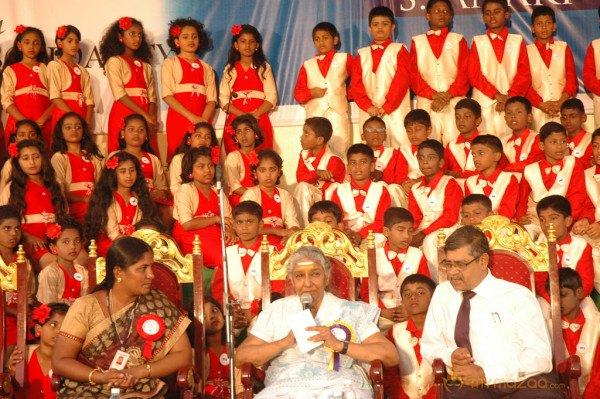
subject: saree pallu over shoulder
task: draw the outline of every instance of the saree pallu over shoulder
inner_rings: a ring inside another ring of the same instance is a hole
[[[127,364],[128,368],[159,360],[167,355],[174,345],[185,332],[190,320],[178,310],[168,298],[158,290],[153,290],[149,293],[139,297],[137,303],[129,305],[112,315],[121,340],[124,340],[130,320],[132,306],[136,306],[130,331],[125,347],[127,352],[130,356]],[[92,323],[88,324],[89,328],[83,339],[83,345],[81,350],[80,361],[93,367],[98,367],[107,370],[120,346],[119,340],[116,336],[110,317],[93,318]],[[65,379],[63,387],[59,392],[58,398],[109,398],[111,388],[107,385],[90,385],[89,383]],[[142,354],[147,341],[137,332],[137,326],[141,318],[147,315],[155,315],[161,318],[165,324],[164,334],[152,343],[151,360],[146,360]],[[122,390],[121,398],[162,398],[166,393],[167,388],[163,381],[157,378],[141,379],[132,389]],[[79,338],[77,333],[72,334],[67,329],[63,329],[60,334],[71,339]],[[83,298],[83,306],[98,305],[95,296],[96,304],[90,302],[89,296]],[[78,319],[72,319],[71,323],[77,323]]]

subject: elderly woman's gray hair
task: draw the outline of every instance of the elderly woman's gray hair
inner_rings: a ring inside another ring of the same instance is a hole
[[[312,246],[304,246],[295,251],[289,260],[287,267],[287,272],[290,276],[294,268],[299,261],[305,259],[309,259],[322,266],[324,270],[326,275],[329,276],[331,268],[330,262],[324,254],[319,248]]]

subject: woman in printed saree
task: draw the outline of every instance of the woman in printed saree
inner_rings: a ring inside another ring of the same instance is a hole
[[[115,240],[109,249],[106,258],[106,278],[91,294],[77,299],[67,314],[56,342],[52,360],[52,367],[54,371],[64,377],[64,384],[58,394],[58,398],[109,398],[111,386],[121,388],[121,398],[163,398],[167,390],[166,385],[159,378],[172,374],[182,367],[192,365],[192,350],[185,331],[190,321],[159,290],[151,290],[153,257],[152,250],[144,241],[133,237],[126,236]]]
[[[366,379],[364,363],[381,360],[386,367],[398,364],[398,356],[391,343],[380,332],[377,325],[380,310],[363,302],[351,302],[338,298],[326,291],[330,278],[331,265],[320,249],[308,246],[297,249],[288,262],[288,274],[296,294],[274,302],[259,314],[255,325],[246,339],[239,347],[235,357],[236,367],[249,362],[259,367],[270,361],[270,365],[266,372],[265,387],[255,398],[278,398],[339,397],[343,387],[350,382],[357,398],[373,398],[373,392]],[[291,329],[288,316],[302,311],[301,295],[309,293],[313,300],[311,310],[316,326],[305,328],[315,334],[307,340],[321,345],[307,352],[302,352]]]

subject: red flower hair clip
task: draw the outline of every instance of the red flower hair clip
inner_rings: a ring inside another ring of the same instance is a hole
[[[224,130],[224,133],[229,135],[231,137],[235,139],[236,132],[235,131],[231,125],[227,125]]]
[[[11,157],[14,158],[18,157],[19,153],[19,152],[16,141],[8,145],[8,151]]]
[[[32,319],[35,320],[41,325],[45,324],[46,321],[50,318],[51,308],[46,304],[42,304],[41,306],[34,308],[32,316]]]
[[[251,151],[248,156],[249,161],[249,165],[256,166],[258,165],[259,161],[258,155],[257,155],[256,151]]]
[[[130,17],[123,17],[119,19],[119,27],[124,31],[128,30],[132,25],[132,21]]]
[[[259,312],[260,308],[260,304],[258,299],[254,299],[251,304],[250,311],[253,316],[257,316]]]
[[[212,161],[214,164],[218,164],[219,162],[220,152],[219,147],[215,146],[211,148],[211,153]]]
[[[17,26],[16,27],[14,31],[15,33],[20,34],[24,32],[27,28],[27,27],[21,24]]]
[[[193,134],[195,131],[195,124],[190,122],[190,123],[188,127],[188,133]]]
[[[105,162],[107,163],[105,164],[108,169],[115,169],[118,167],[119,163],[118,157],[114,156],[112,158]]]
[[[56,36],[61,39],[64,39],[67,32],[67,27],[63,25],[64,26],[59,27],[56,32]]]
[[[125,119],[122,119],[120,124],[119,129],[120,131],[125,129],[126,125]]]
[[[175,38],[178,38],[180,35],[182,29],[181,28],[179,25],[177,25],[170,29],[170,35]]]
[[[234,25],[231,30],[231,32],[233,36],[237,36],[241,31],[242,30],[242,26],[240,25]]]
[[[62,231],[62,227],[58,224],[49,224],[46,228],[45,234],[48,238],[52,239],[56,239],[57,238],[61,235]]]

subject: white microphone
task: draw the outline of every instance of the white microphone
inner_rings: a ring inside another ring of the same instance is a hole
[[[311,295],[307,293],[305,293],[301,296],[300,300],[301,300],[303,310],[307,310],[305,309],[311,310],[313,299]]]

